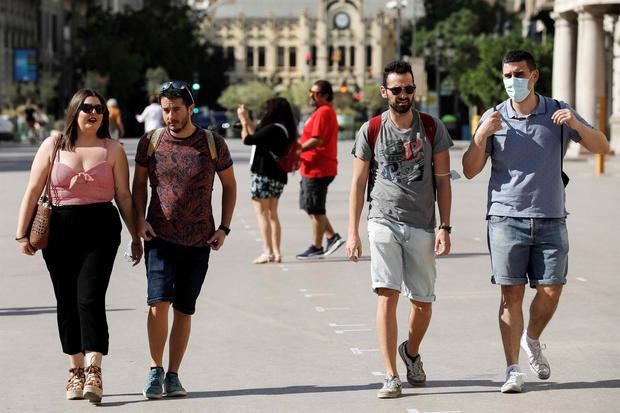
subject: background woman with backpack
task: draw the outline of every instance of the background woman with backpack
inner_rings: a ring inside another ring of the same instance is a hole
[[[271,262],[279,263],[282,259],[280,250],[281,228],[277,210],[279,198],[287,181],[287,172],[281,165],[280,159],[289,153],[289,148],[297,142],[296,122],[290,105],[286,99],[277,97],[268,100],[265,105],[264,114],[257,127],[255,122],[250,116],[243,104],[238,106],[237,113],[242,127],[241,136],[245,145],[253,145],[250,162],[252,175],[250,192],[254,205],[264,247],[263,253],[253,260],[253,264],[263,264]]]

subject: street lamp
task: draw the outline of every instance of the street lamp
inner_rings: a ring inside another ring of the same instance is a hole
[[[435,37],[432,41],[427,40],[424,45],[424,54],[427,59],[433,56],[434,62],[430,64],[435,67],[435,88],[437,95],[437,114],[439,118],[441,115],[441,100],[440,96],[441,80],[441,72],[445,70],[447,65],[454,55],[455,51],[451,41],[444,41],[443,33],[437,32]]]
[[[408,0],[391,0],[386,3],[386,8],[391,9],[396,9],[397,13],[396,28],[396,59],[399,60],[401,59],[401,10],[405,8],[408,4]]]

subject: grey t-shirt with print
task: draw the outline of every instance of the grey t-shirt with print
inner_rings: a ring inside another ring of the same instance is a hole
[[[370,194],[370,205],[369,218],[384,218],[418,228],[431,230],[435,227],[435,198],[433,184],[432,155],[449,149],[454,144],[444,124],[435,117],[436,130],[433,148],[427,137],[418,112],[414,110],[414,126],[406,131],[399,130],[389,117],[389,111],[382,113],[381,125],[374,149],[374,157],[368,142],[368,131],[369,121],[363,124],[356,136],[352,154],[360,160],[371,161],[370,170],[374,177],[374,185]]]

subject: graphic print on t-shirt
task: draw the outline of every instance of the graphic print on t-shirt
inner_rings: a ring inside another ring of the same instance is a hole
[[[389,142],[379,150],[378,164],[380,173],[383,178],[389,181],[401,184],[408,184],[422,180],[424,173],[424,159],[423,142],[418,132],[415,141],[393,141]]]

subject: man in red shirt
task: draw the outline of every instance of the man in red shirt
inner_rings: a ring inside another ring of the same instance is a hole
[[[328,186],[334,179],[337,174],[337,151],[338,125],[335,111],[330,103],[333,99],[333,92],[331,84],[325,80],[317,80],[310,90],[310,96],[316,109],[305,124],[300,141],[301,145],[301,162],[300,173],[302,178],[300,193],[300,208],[306,211],[311,218],[313,233],[313,242],[306,251],[297,255],[296,258],[301,260],[317,258],[322,258],[331,254],[344,244],[344,240],[333,229],[326,214],[326,199]],[[323,248],[323,234],[327,237],[326,249]]]

